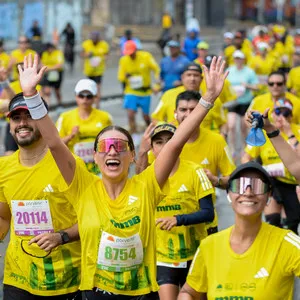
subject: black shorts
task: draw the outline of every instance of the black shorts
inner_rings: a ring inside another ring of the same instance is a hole
[[[186,281],[186,279],[192,260],[191,260],[187,262],[187,267],[185,268],[174,268],[163,266],[157,266],[157,281],[159,286],[166,284],[171,284],[182,287]]]
[[[233,112],[241,116],[244,116],[247,110],[250,105],[250,103],[248,104],[239,104],[233,107],[234,108],[230,108],[229,107],[228,112]]]
[[[16,151],[18,150],[18,146],[10,132],[10,124],[8,123],[7,122],[6,131],[4,144],[5,148],[5,151]]]
[[[18,299],[23,300],[43,300],[47,299],[60,300],[81,300],[81,294],[79,291],[72,293],[62,295],[52,296],[40,296],[34,295],[24,290],[17,288],[13,286],[7,285],[4,284],[3,289],[3,300],[14,300]]]
[[[59,79],[56,81],[49,81],[47,78],[47,73],[45,74],[40,83],[41,86],[47,86],[52,87],[58,89],[60,88],[62,82],[63,76],[63,71],[59,71]]]
[[[131,296],[117,294],[115,294],[94,288],[94,290],[88,291],[83,291],[82,294],[82,300],[125,300],[130,300],[139,299],[140,296],[135,296],[137,297]]]
[[[94,81],[98,84],[101,84],[102,80],[102,76],[88,76],[88,78]]]

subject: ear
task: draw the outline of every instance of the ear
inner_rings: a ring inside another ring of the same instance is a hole
[[[136,163],[136,158],[135,160],[136,154],[135,150],[134,150],[132,151],[131,152],[132,156],[131,163]]]
[[[174,116],[174,117],[177,121],[177,113],[175,111]]]
[[[232,201],[228,193],[227,195],[227,199],[229,203],[232,203]]]

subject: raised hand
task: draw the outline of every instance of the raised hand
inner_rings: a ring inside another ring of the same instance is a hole
[[[25,96],[30,96],[35,94],[37,85],[41,80],[45,72],[47,67],[43,66],[38,72],[39,59],[37,54],[34,55],[34,59],[32,59],[32,55],[30,54],[27,56],[25,56],[24,61],[23,70],[20,65],[18,65],[18,69],[20,76],[19,78],[22,89]]]
[[[153,129],[154,131],[155,125],[154,123],[150,123],[148,127],[146,129],[143,135],[140,146],[140,151],[144,153],[147,153],[151,148],[151,136]]]
[[[225,80],[229,73],[228,71],[224,72],[226,63],[223,60],[221,56],[217,57],[219,58],[213,57],[211,65],[209,69],[204,65],[202,67],[204,72],[205,82],[206,82],[207,90],[204,96],[202,97],[208,102],[213,103],[220,94],[223,88],[223,87]]]

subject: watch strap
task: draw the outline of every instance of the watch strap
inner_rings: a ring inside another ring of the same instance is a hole
[[[269,133],[266,133],[268,137],[269,138],[273,138],[279,136],[280,132],[280,130],[278,129]]]
[[[205,100],[201,97],[200,101],[199,99],[199,104],[205,108],[205,109],[210,110],[214,105],[214,104],[209,102]]]

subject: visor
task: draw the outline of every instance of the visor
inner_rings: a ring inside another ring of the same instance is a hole
[[[109,152],[111,147],[113,146],[116,152],[117,151],[118,153],[122,152],[126,152],[130,150],[129,143],[128,141],[122,139],[114,138],[106,138],[108,139],[103,139],[98,141],[97,145],[96,150],[98,153],[107,153]]]
[[[240,195],[244,194],[247,188],[250,187],[253,194],[255,195],[259,195],[264,194],[270,191],[270,185],[262,180],[258,178],[240,177],[230,181],[228,190],[229,189],[232,193],[240,194]]]

